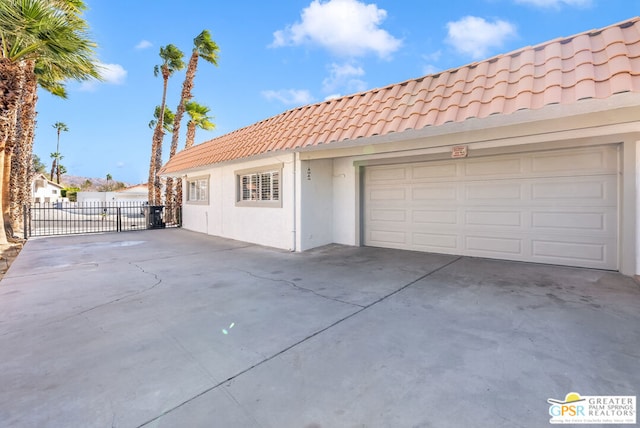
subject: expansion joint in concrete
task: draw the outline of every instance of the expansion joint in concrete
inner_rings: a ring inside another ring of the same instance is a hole
[[[274,354],[239,372],[225,380],[213,385],[172,408],[165,411],[159,415],[141,424],[136,428],[142,428],[148,426],[170,413],[216,389],[223,385],[228,383],[262,365],[284,354],[292,349],[354,317],[364,311],[382,302],[424,279],[462,259],[462,255],[453,260],[403,285],[392,292],[365,306],[355,305],[359,308],[350,314],[328,325],[300,340],[286,347]],[[284,281],[276,279],[258,277],[247,271],[241,271],[258,278],[276,281]],[[306,289],[302,289],[308,291],[313,291]],[[326,298],[326,296],[319,296]]]

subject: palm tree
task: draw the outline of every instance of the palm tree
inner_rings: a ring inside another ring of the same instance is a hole
[[[52,164],[50,176],[50,181],[54,181],[55,174],[57,173],[59,161],[64,157],[59,153],[58,152],[54,152],[50,154],[50,158],[52,159]]]
[[[212,130],[215,128],[215,124],[210,120],[214,117],[209,116],[210,108],[206,106],[201,105],[194,101],[190,101],[185,104],[187,114],[189,115],[190,119],[187,125],[187,131],[185,148],[189,148],[193,146],[195,138],[196,130],[197,128],[207,130]]]
[[[158,173],[162,165],[162,142],[164,135],[164,112],[166,104],[166,95],[169,77],[175,72],[184,68],[183,58],[184,54],[174,45],[170,44],[165,47],[160,47],[160,56],[163,60],[162,64],[154,66],[154,76],[161,74],[163,79],[163,90],[162,101],[160,107],[160,111],[154,132],[152,142],[152,149],[149,176],[149,204],[154,205],[161,204],[161,182]]]
[[[163,123],[163,129],[168,132],[173,132],[174,120],[175,116],[169,107],[165,107]],[[154,118],[149,123],[149,128],[153,129],[157,125],[160,114],[161,108],[160,106],[156,106],[154,113]]]
[[[207,106],[201,105],[194,101],[190,101],[185,104],[186,111],[190,118],[189,122],[187,124],[187,131],[185,148],[189,148],[193,146],[195,138],[196,130],[198,128],[206,130],[212,130],[215,128],[215,124],[210,120],[214,117],[209,116],[210,109]],[[181,207],[182,201],[182,179],[178,178],[176,181],[176,205]]]
[[[95,44],[89,40],[86,23],[79,15],[85,7],[83,0],[2,0],[0,4],[0,79],[3,89],[0,95],[0,203],[5,221],[0,222],[0,243],[7,243],[5,235],[12,235],[11,224],[15,216],[11,209],[19,198],[26,199],[29,185],[26,181],[32,173],[30,169],[35,117],[36,90],[38,84],[57,95],[65,95],[61,82],[65,79],[86,80],[90,78],[100,78],[94,57]],[[13,162],[14,150],[20,161]]]
[[[180,101],[176,110],[176,114],[170,149],[169,160],[173,157],[177,151],[181,123],[185,110],[187,102],[193,97],[192,93],[199,57],[210,63],[217,66],[219,48],[215,41],[212,40],[210,32],[205,29],[195,38],[191,56],[187,68],[185,78],[182,89]],[[166,199],[168,217],[170,221],[173,210],[174,192],[172,178],[167,178],[165,201]]]
[[[61,132],[67,132],[69,131],[68,127],[65,123],[61,122],[56,122],[53,126],[57,131],[57,145],[55,154],[56,156],[54,159],[52,167],[51,180],[53,180],[53,174],[55,169],[56,176],[56,180],[57,184],[60,184],[60,170],[59,166],[60,162],[60,153],[59,149],[60,141],[60,136]]]

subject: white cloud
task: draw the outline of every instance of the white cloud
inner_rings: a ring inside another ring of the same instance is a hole
[[[522,4],[526,4],[539,7],[559,8],[564,5],[570,6],[581,7],[588,7],[592,5],[592,0],[515,0],[516,3]]]
[[[368,4],[355,0],[330,0],[326,2],[319,0],[313,0],[309,6],[301,12],[301,21],[288,26],[283,30],[275,31],[271,47],[294,46],[305,44],[318,45],[339,56],[356,57],[372,52],[383,58],[388,57],[402,45],[401,41],[379,27],[388,15],[386,11],[378,8],[375,4]]]
[[[365,75],[364,68],[347,63],[342,65],[334,63],[329,66],[331,75],[323,80],[323,91],[329,93],[341,89],[347,92],[361,92],[366,90],[367,85],[365,81],[357,78]]]
[[[485,57],[490,53],[492,49],[502,47],[507,38],[517,36],[516,27],[507,21],[499,20],[490,23],[481,17],[467,16],[457,21],[447,23],[448,32],[447,43],[451,44],[456,50],[475,59],[480,59]]]
[[[427,65],[423,66],[422,71],[424,75],[430,75],[438,73],[438,72],[442,70],[436,66],[432,64],[425,64]]]
[[[336,94],[332,94],[325,97],[324,100],[325,101],[329,101],[331,100],[340,98],[342,95],[337,93]]]
[[[93,79],[82,83],[79,90],[86,91],[91,91],[95,90],[96,86],[101,83],[116,85],[120,85],[124,83],[128,72],[119,64],[114,64],[98,63],[98,71],[102,78],[102,82]]]
[[[270,90],[262,91],[262,96],[269,100],[277,100],[287,105],[294,105],[298,106],[308,104],[312,102],[313,98],[308,90],[303,90],[288,89],[284,90]]]
[[[104,64],[100,64],[100,74],[104,80],[105,83],[118,85],[123,84],[126,78],[127,72],[121,65],[117,64],[106,64],[102,63]]]
[[[438,62],[442,56],[442,52],[443,51],[439,50],[432,53],[423,55],[422,57],[425,61],[427,63],[423,66],[422,71],[424,75],[428,75],[437,73],[437,72],[441,71],[441,68],[434,64]]]
[[[153,46],[154,45],[150,42],[146,40],[141,40],[135,47],[135,49],[140,50],[149,48]]]

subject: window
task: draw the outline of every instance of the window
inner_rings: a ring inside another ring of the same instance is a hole
[[[57,190],[56,189],[52,189],[52,194],[55,194],[53,195],[57,194]]]
[[[280,194],[281,192],[281,165],[276,165],[257,170],[249,170],[236,172],[238,185],[237,200],[237,205],[244,206],[281,206]]]
[[[193,203],[208,203],[208,187],[209,177],[197,177],[188,179],[187,184],[187,201]]]

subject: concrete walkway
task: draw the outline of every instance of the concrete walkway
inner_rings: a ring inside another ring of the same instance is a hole
[[[572,390],[583,395],[640,395],[640,287],[631,279],[617,273],[370,248],[330,246],[298,254],[172,229],[30,240],[0,284],[0,427],[305,427],[537,427],[549,425],[549,398],[562,398]]]

